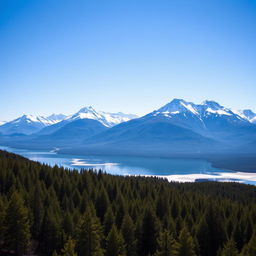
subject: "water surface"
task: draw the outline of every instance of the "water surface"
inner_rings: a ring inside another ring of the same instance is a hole
[[[251,173],[237,172],[213,167],[207,160],[199,159],[176,159],[160,158],[138,157],[106,156],[83,156],[75,155],[57,154],[56,152],[38,151],[34,150],[18,149],[7,147],[0,147],[1,149],[21,155],[31,160],[51,165],[52,166],[56,165],[74,169],[100,169],[110,174],[125,175],[149,175],[165,177],[169,180],[180,181],[184,182],[189,181],[215,180],[220,181],[234,181],[252,184],[256,184],[256,173]]]

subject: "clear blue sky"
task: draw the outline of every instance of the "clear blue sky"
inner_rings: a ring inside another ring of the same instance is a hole
[[[82,106],[91,105],[97,109],[114,112],[120,111],[142,115],[155,109],[175,98],[182,98],[192,101],[199,102],[205,99],[213,99],[232,108],[250,108],[256,111],[256,0],[152,0],[69,0],[0,0],[0,120],[9,120],[25,113],[47,115],[53,112],[68,114],[75,112]]]

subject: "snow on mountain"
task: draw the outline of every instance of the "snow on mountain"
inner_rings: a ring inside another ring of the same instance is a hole
[[[250,123],[247,119],[242,117],[230,109],[223,106],[214,101],[205,101],[199,104],[195,104],[181,99],[174,99],[169,103],[158,109],[142,117],[122,123],[86,139],[85,141],[81,141],[80,145],[76,145],[70,146],[70,149],[66,148],[66,153],[71,152],[91,154],[110,154],[160,156],[170,156],[173,154],[207,154],[225,152],[231,152],[246,145],[256,137],[256,126]]]
[[[225,107],[214,101],[207,100],[199,104],[188,102],[182,99],[174,99],[169,103],[155,111],[147,115],[150,116],[154,116],[162,119],[166,118],[175,125],[185,128],[190,129],[204,136],[214,138],[218,137],[224,139],[227,134],[231,132],[236,133],[242,127],[252,126],[248,119],[242,116],[236,112],[230,109]]]
[[[199,115],[199,114],[194,104],[190,102],[186,102],[185,100],[179,99],[174,99],[169,103],[165,105],[159,109],[154,113],[155,116],[159,114],[162,114],[166,116],[175,115],[182,113],[191,112],[192,114]]]
[[[12,121],[7,123],[18,124],[35,123],[42,124],[40,125],[44,126],[50,125],[55,123],[57,122],[53,119],[50,119],[46,117],[33,115],[24,115]]]
[[[203,102],[202,103],[197,105],[197,108],[200,109],[201,114],[205,115],[209,115],[213,114],[221,116],[223,115],[230,116],[234,115],[235,113],[231,110],[222,106],[218,103],[214,101],[211,101],[207,100]]]
[[[182,115],[183,119],[184,117],[193,116],[194,118],[198,118],[201,122],[202,121],[210,116],[219,117],[223,116],[230,117],[231,117],[236,120],[240,120],[240,121],[244,122],[248,121],[248,119],[232,110],[221,105],[214,101],[208,101],[210,100],[205,101],[200,104],[195,104],[191,102],[186,102],[185,100],[181,99],[174,99],[169,103],[157,110],[151,113],[155,116],[160,115],[172,118],[178,115]]]
[[[34,133],[38,131],[44,127],[54,124],[58,122],[57,120],[54,120],[54,118],[50,119],[46,117],[41,116],[29,115],[24,115],[12,121],[6,123],[0,126],[0,132],[4,134],[11,134],[15,133],[30,134]]]
[[[6,123],[5,121],[0,121],[0,126]]]
[[[120,113],[122,112],[116,113],[111,113],[100,111],[96,111],[93,107],[89,106],[90,107],[85,107],[81,109],[76,113],[70,117],[65,120],[72,121],[80,119],[92,119],[96,120],[100,122],[105,126],[108,127],[112,127],[123,122],[125,122],[135,118],[137,118],[137,116],[135,115]]]

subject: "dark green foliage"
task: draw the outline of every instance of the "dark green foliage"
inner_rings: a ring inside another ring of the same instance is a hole
[[[4,238],[4,223],[6,211],[6,207],[4,202],[2,198],[0,196],[0,240],[1,242]]]
[[[68,240],[64,246],[64,247],[61,251],[62,254],[60,255],[65,256],[77,256],[77,253],[75,251],[75,240],[72,240],[71,238],[69,239]]]
[[[46,255],[50,255],[54,250],[58,250],[61,248],[62,242],[62,238],[60,218],[54,215],[53,209],[48,208],[45,213],[43,220],[41,233],[40,238],[40,248]]]
[[[127,214],[123,219],[121,230],[125,243],[126,256],[135,256],[137,255],[136,251],[137,245],[137,243],[135,235],[135,227],[133,222],[130,216]]]
[[[226,233],[225,228],[223,211],[222,210],[218,204],[211,204],[206,211],[205,218],[207,224],[206,231],[204,234],[202,233],[201,235],[204,235],[207,242],[207,254],[205,255],[211,256],[215,256],[219,249],[219,248],[223,246],[226,240]]]
[[[225,245],[220,254],[220,256],[237,256],[239,255],[238,253],[238,249],[237,251],[236,245],[233,239],[230,239]]]
[[[196,256],[195,251],[195,245],[192,237],[186,227],[184,227],[181,231],[181,232],[178,239],[178,243],[176,247],[177,251],[177,256]]]
[[[79,224],[77,232],[77,244],[76,248],[79,256],[102,256],[103,254],[103,250],[101,249],[102,229],[99,221],[95,214],[95,210],[93,206],[91,205],[89,206],[88,206],[86,211],[82,217]]]
[[[24,204],[24,203],[20,195],[15,191],[11,196],[9,204],[7,208],[4,223],[4,230],[3,234],[4,238],[4,247],[9,251],[14,251],[16,255],[22,255],[28,252],[29,247],[30,243],[30,229],[28,215],[28,211]]]
[[[104,228],[104,232],[105,236],[108,234],[112,227],[115,222],[115,216],[113,214],[112,208],[109,207],[104,217],[104,223],[103,221]]]
[[[132,256],[165,255],[186,255],[209,256],[226,255],[235,248],[230,241],[234,240],[240,256],[251,256],[256,255],[256,187],[233,183],[218,183],[212,182],[179,184],[175,183],[170,183],[163,179],[155,178],[114,176],[91,170],[84,170],[80,172],[57,167],[51,167],[30,161],[22,157],[2,151],[0,151],[0,256],[16,251],[16,255],[24,254],[29,249],[31,254],[43,256],[53,255],[54,250],[57,256],[66,253],[96,256],[121,255]]]
[[[159,234],[160,228],[159,222],[155,214],[152,210],[152,209],[147,208],[145,211],[142,222],[139,249],[139,254],[142,256],[152,255],[156,252],[157,246],[157,239]]]
[[[177,250],[178,245],[174,239],[172,235],[168,230],[164,230],[164,231],[160,233],[160,236],[158,240],[158,249],[154,256],[173,256],[177,255],[178,251]]]
[[[252,256],[256,255],[256,232],[252,237],[248,244],[244,246],[243,250],[242,251],[241,256]]]
[[[106,241],[106,251],[105,256],[125,256],[126,254],[125,255],[124,241],[122,236],[120,232],[118,232],[116,227],[114,224],[108,235]]]

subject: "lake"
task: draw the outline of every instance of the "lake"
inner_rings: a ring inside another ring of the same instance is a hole
[[[235,181],[243,183],[252,184],[256,185],[256,173],[237,172],[213,167],[210,162],[200,159],[172,159],[164,158],[132,157],[110,156],[89,156],[69,155],[59,154],[55,152],[18,149],[2,146],[0,149],[15,153],[23,156],[31,160],[51,165],[52,166],[56,165],[74,169],[100,169],[110,174],[119,175],[139,175],[164,177],[171,181],[189,182],[209,180],[220,181]]]

